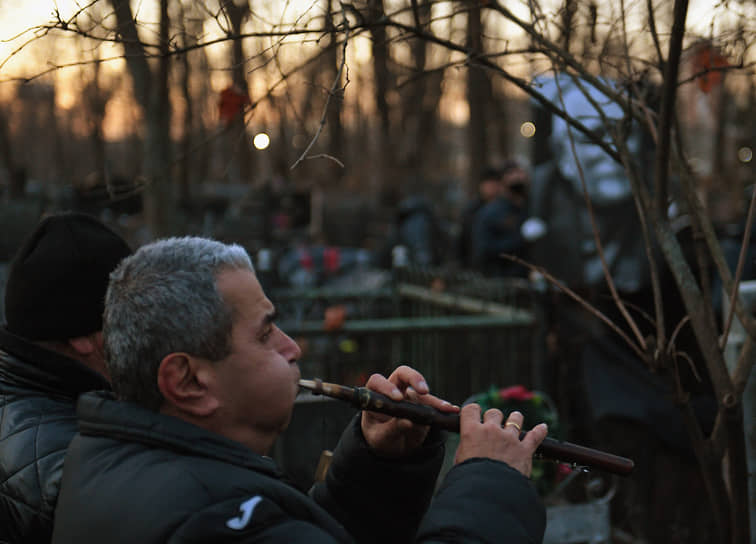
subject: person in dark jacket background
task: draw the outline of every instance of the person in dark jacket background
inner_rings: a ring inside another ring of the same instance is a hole
[[[52,534],[53,515],[59,489],[65,450],[77,429],[75,403],[79,393],[109,387],[104,364],[101,329],[105,293],[109,274],[130,249],[124,240],[93,217],[77,213],[58,213],[47,217],[26,237],[11,263],[5,293],[6,322],[0,329],[0,542],[31,544],[49,542]]]
[[[502,254],[510,254],[521,258],[525,257],[527,244],[521,232],[521,228],[528,216],[527,203],[529,176],[525,169],[514,160],[510,160],[501,168],[501,192],[493,199],[481,207],[473,216],[471,238],[473,267],[490,276],[526,276],[527,269],[503,257]]]
[[[465,268],[473,268],[473,225],[476,215],[484,206],[500,197],[503,190],[501,168],[489,167],[484,169],[478,182],[476,195],[466,206],[462,213],[460,223],[460,232],[457,245],[457,259],[460,265]]]
[[[114,393],[89,393],[79,400],[80,430],[68,450],[52,542],[156,543],[161,542],[439,542],[538,542],[545,530],[545,510],[529,480],[533,453],[546,434],[546,426],[538,425],[519,440],[522,413],[513,412],[502,427],[503,415],[499,410],[487,410],[482,419],[478,405],[465,406],[461,414],[461,438],[455,462],[429,508],[443,456],[443,436],[439,431],[381,414],[366,412],[357,415],[343,434],[324,482],[317,483],[308,496],[288,483],[267,453],[289,422],[298,390],[300,347],[275,324],[276,310],[263,291],[244,248],[197,237],[164,239],[142,247],[111,275],[104,317],[105,353]],[[398,400],[409,399],[450,413],[459,409],[431,395],[421,374],[402,365],[387,378],[374,373],[366,386]]]
[[[427,267],[438,265],[443,254],[443,243],[437,218],[431,204],[426,198],[419,195],[410,195],[402,200],[398,206],[396,223],[397,229],[397,237],[396,244],[405,246],[408,250],[410,262],[420,266]]]

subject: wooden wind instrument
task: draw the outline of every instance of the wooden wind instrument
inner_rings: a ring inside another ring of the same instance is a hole
[[[459,432],[460,426],[460,418],[458,413],[443,413],[429,406],[405,401],[395,401],[382,394],[363,387],[352,387],[316,380],[300,379],[299,386],[316,394],[320,394],[348,402],[361,410],[374,411],[428,425],[442,428],[448,431]],[[633,460],[602,451],[548,437],[546,437],[536,451],[536,455],[557,462],[567,463],[588,470],[595,468],[611,473],[626,476],[634,469]],[[521,438],[526,434],[522,431]]]

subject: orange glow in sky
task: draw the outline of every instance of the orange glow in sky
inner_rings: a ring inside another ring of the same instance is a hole
[[[97,47],[100,58],[117,57],[121,54],[120,48],[102,44],[96,45],[84,43],[71,33],[53,33],[38,40],[33,39],[42,33],[34,27],[51,23],[57,10],[64,21],[90,2],[79,0],[0,0],[0,89],[0,97],[3,92],[3,82],[36,74],[41,71],[85,59],[91,59],[93,48]],[[81,90],[81,68],[75,68],[64,70],[55,70],[41,81],[56,82],[56,97],[59,108],[71,108]],[[705,34],[712,21],[712,0],[691,0],[687,22],[689,28]],[[312,9],[316,0],[294,0],[285,2],[272,1],[268,7],[271,21],[290,19],[302,13],[297,7],[301,4],[306,4],[306,10]],[[469,116],[463,100],[447,100],[442,103],[443,113],[453,122],[464,123]],[[138,19],[152,21],[156,19],[158,0],[140,0],[132,3]],[[352,61],[357,65],[366,66],[369,61],[370,52],[367,40],[354,39],[350,53]],[[219,90],[227,81],[226,74],[215,71],[211,75],[212,86]],[[563,4],[562,0],[543,0],[544,9],[551,12]],[[124,63],[117,61],[103,64],[103,71],[116,71],[122,69]],[[434,6],[435,16],[441,16],[452,4],[440,2]],[[257,78],[252,83],[252,94],[264,92],[255,85],[267,85],[266,78]],[[109,2],[94,3],[94,8],[103,14],[110,12]],[[524,3],[516,0],[505,0],[504,4],[522,8]],[[528,19],[527,12],[518,11],[518,16]],[[507,32],[514,31],[513,23],[507,23]],[[284,14],[280,13],[284,3],[287,7]]]

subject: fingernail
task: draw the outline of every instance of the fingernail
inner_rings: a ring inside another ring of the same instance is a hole
[[[426,381],[423,380],[419,382],[418,387],[422,389],[427,392],[428,390],[429,392],[429,387]]]
[[[391,392],[391,395],[395,397],[399,396],[403,396],[398,388],[394,388]]]

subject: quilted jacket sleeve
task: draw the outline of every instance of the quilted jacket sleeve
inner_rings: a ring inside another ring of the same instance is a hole
[[[542,542],[546,524],[545,508],[531,482],[520,473],[504,463],[487,459],[478,458],[469,460],[454,467],[448,473],[418,531],[417,541],[425,543],[438,542],[466,542],[521,544],[533,544]]]
[[[0,530],[0,541],[32,543],[51,541],[53,515],[61,483],[63,461],[69,443],[76,431],[76,422],[72,407],[67,407],[67,413],[63,413],[54,401],[45,402],[38,399],[29,400],[28,407],[22,400],[0,407],[0,472]]]
[[[488,543],[527,544],[541,542],[545,531],[546,517],[544,506],[531,482],[521,474],[504,463],[487,459],[472,459],[451,469],[431,502],[431,498],[443,455],[442,434],[433,432],[420,452],[410,459],[399,461],[381,459],[371,453],[360,432],[359,421],[356,417],[344,434],[337,448],[325,482],[312,487],[311,495],[347,528],[358,543],[410,542],[425,543]]]
[[[412,542],[419,523],[431,500],[437,476],[443,460],[443,435],[438,431],[431,431],[422,448],[411,457],[400,460],[386,459],[375,455],[369,448],[362,436],[358,414],[346,429],[337,447],[325,483],[315,484],[310,495],[344,525],[358,543],[390,543]]]

